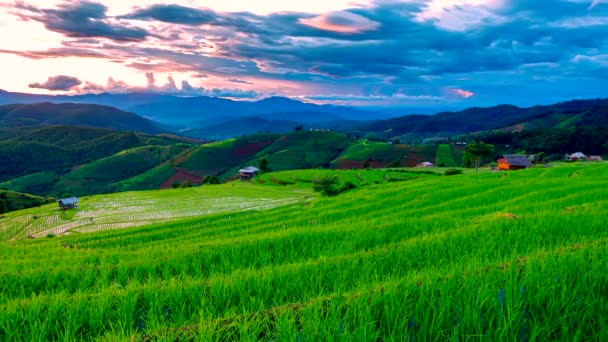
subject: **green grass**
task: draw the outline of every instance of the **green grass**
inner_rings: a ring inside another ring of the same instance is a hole
[[[349,182],[357,186],[363,186],[410,180],[425,177],[429,177],[430,175],[417,172],[418,170],[398,170],[368,169],[362,170],[299,170],[275,172],[258,176],[254,181],[254,183],[273,186],[283,186],[307,189],[311,189],[313,179],[329,176],[337,176],[341,185]]]
[[[439,166],[448,167],[455,167],[460,166],[456,162],[454,158],[454,153],[452,152],[452,148],[451,144],[441,144],[437,146],[436,157],[435,165]]]
[[[165,181],[175,174],[175,170],[170,162],[165,162],[141,174],[118,182],[113,185],[117,191],[151,190],[158,189],[164,181]]]
[[[305,192],[296,185],[282,187],[251,184],[228,185],[188,190],[201,197],[301,198],[293,202],[264,211],[218,212],[200,217],[127,229],[0,243],[0,339],[22,341],[58,340],[231,341],[328,341],[410,341],[414,340],[489,341],[599,341],[608,339],[608,230],[607,163],[577,164],[522,171],[422,177],[408,181],[361,187],[336,197],[301,199]],[[171,208],[181,192],[144,192]],[[273,176],[308,179],[318,171],[283,173]]]

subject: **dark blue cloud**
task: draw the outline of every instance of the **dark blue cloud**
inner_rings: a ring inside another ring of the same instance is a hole
[[[118,41],[144,41],[150,34],[144,29],[140,28],[118,23],[111,23],[106,14],[108,8],[101,3],[85,1],[75,2],[62,3],[55,9],[39,9],[22,3],[18,3],[16,8],[28,11],[33,13],[28,18],[43,23],[48,30],[61,33],[68,37],[81,38],[103,37]]]
[[[70,90],[75,87],[81,85],[82,83],[78,78],[62,75],[57,76],[49,77],[46,82],[40,83],[33,83],[29,85],[30,88],[34,88],[43,89],[54,91],[66,91]]]
[[[124,19],[155,20],[168,23],[191,25],[199,25],[212,23],[216,22],[217,17],[214,11],[202,9],[191,8],[173,4],[158,4],[143,8],[139,8],[130,14],[120,17]]]

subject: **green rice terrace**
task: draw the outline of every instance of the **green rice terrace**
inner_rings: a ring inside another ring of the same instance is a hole
[[[119,193],[82,198],[79,210],[60,213],[55,204],[5,214],[0,220],[0,340],[13,341],[79,340],[122,341],[329,341],[499,341],[608,340],[608,163],[574,163],[514,172],[485,172],[445,176],[440,168],[423,173],[408,169],[333,171],[309,170],[263,174],[249,183],[240,182],[183,189]],[[328,198],[312,191],[313,180],[336,175],[341,183],[351,182],[356,188]],[[441,157],[451,161],[447,149]]]

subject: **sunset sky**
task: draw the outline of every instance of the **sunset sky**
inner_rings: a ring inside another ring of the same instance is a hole
[[[576,98],[608,97],[608,4],[601,0],[328,0],[321,1],[252,0],[176,0],[165,2],[150,0],[74,1],[35,0],[19,1],[0,0],[0,90],[50,94],[149,91],[193,96],[202,95],[249,99],[280,95],[321,103],[382,107],[463,107],[509,103],[527,105],[556,102]]]

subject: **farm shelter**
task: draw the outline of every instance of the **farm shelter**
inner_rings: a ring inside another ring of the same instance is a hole
[[[587,158],[584,153],[580,152],[576,152],[568,156],[568,160],[573,161],[583,160],[587,159]]]
[[[532,165],[530,161],[526,156],[522,155],[505,155],[497,161],[499,170],[516,170],[525,169],[531,167]]]
[[[78,198],[74,197],[70,197],[72,198],[67,198],[58,200],[58,204],[60,209],[64,210],[71,209],[77,209],[78,207],[79,202]]]
[[[418,167],[434,167],[435,165],[433,163],[429,162],[425,162],[418,164],[417,168]]]
[[[244,181],[250,180],[257,175],[257,174],[260,170],[257,168],[253,166],[249,166],[249,167],[242,169],[239,170],[239,175],[241,180]]]

